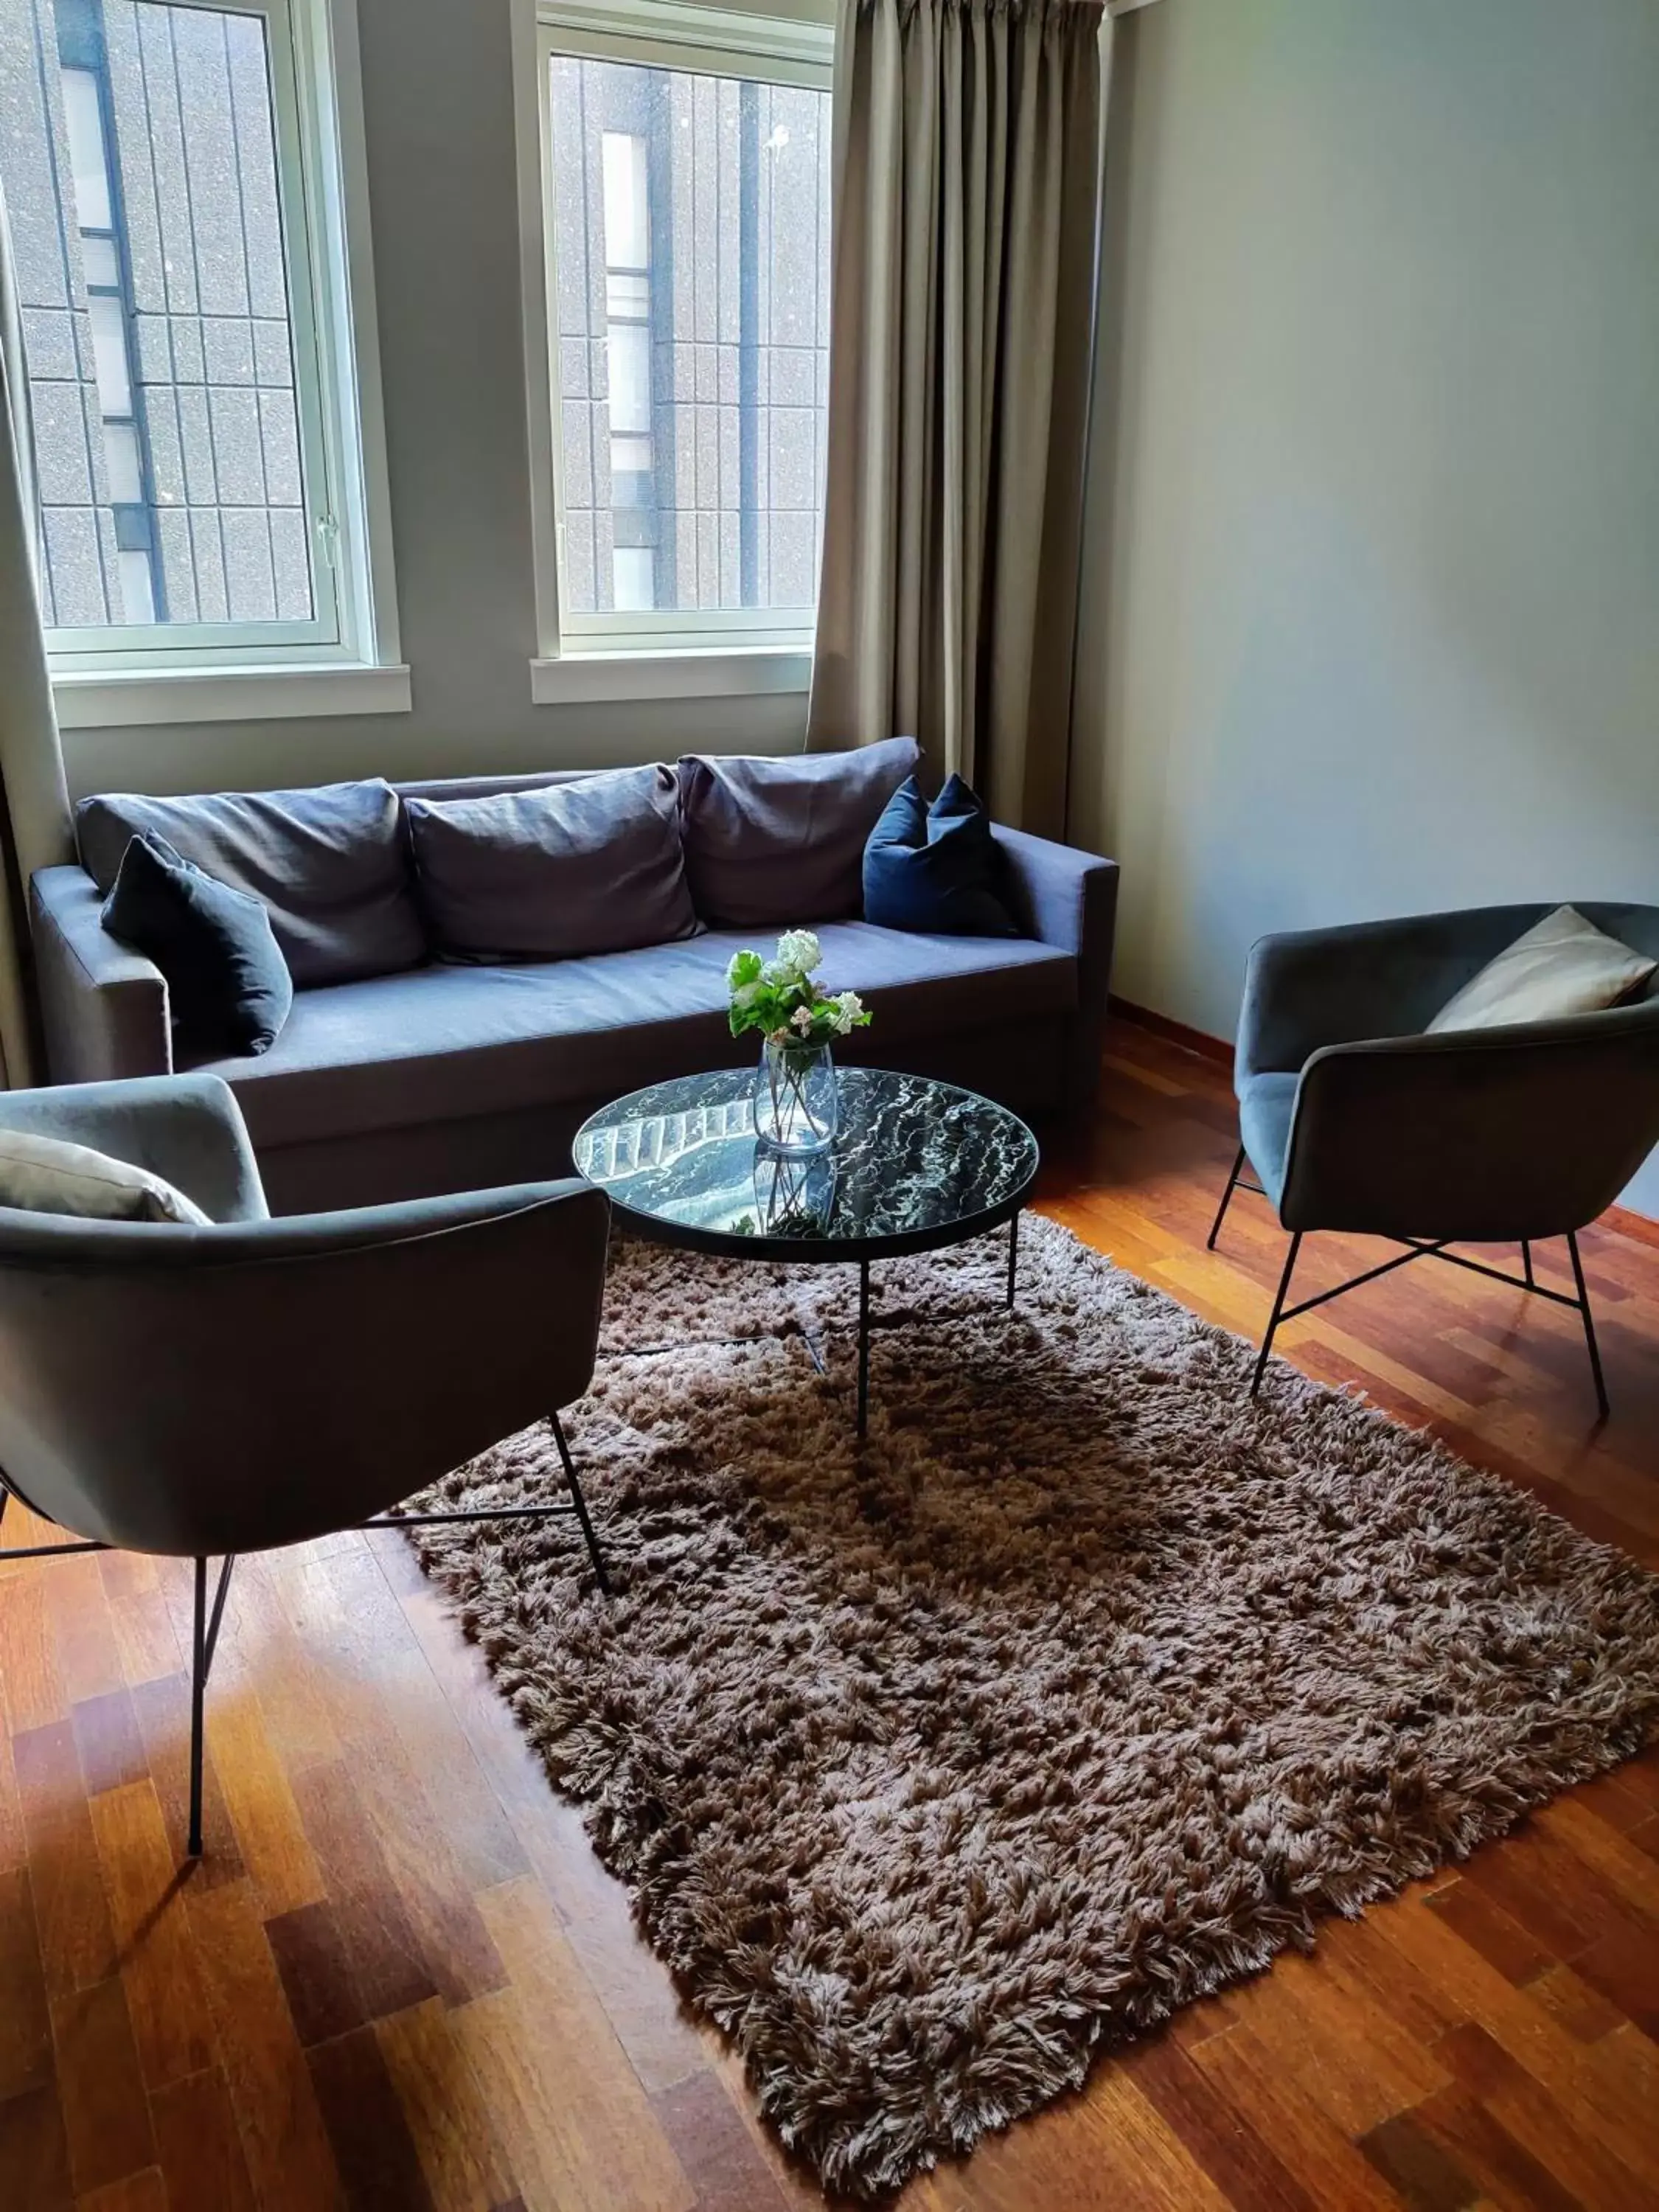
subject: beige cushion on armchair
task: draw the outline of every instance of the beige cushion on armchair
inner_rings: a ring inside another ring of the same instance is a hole
[[[181,1192],[158,1175],[82,1145],[17,1129],[0,1128],[0,1206],[86,1218],[162,1222],[210,1227],[210,1218]]]
[[[1659,963],[1603,933],[1569,905],[1557,908],[1490,962],[1443,1006],[1428,1024],[1429,1033],[1474,1030],[1549,1020],[1607,1009],[1635,991],[1652,975]]]

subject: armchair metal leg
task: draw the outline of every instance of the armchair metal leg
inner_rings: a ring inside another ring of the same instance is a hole
[[[1268,1323],[1251,1382],[1250,1396],[1257,1396],[1266,1370],[1275,1334],[1283,1314],[1304,1232],[1293,1233]]]
[[[550,1422],[558,1449],[565,1477],[600,1592],[609,1597],[611,1589],[584,1496],[557,1412],[550,1414]]]
[[[1213,1249],[1234,1192],[1238,1184],[1246,1163],[1246,1152],[1242,1144],[1239,1148],[1218,1208],[1206,1241],[1206,1249]]]
[[[1576,1232],[1568,1232],[1566,1241],[1569,1249],[1577,1296],[1577,1301],[1583,1322],[1601,1419],[1604,1421],[1610,1416],[1610,1404],[1607,1390]]]
[[[193,1859],[201,1857],[203,1847],[202,1832],[204,1694],[221,1625],[234,1554],[223,1559],[210,1612],[207,1601],[208,1559],[198,1555],[194,1561],[194,1598],[187,1856]]]

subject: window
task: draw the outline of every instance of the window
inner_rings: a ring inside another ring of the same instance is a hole
[[[547,650],[806,644],[813,627],[821,520],[828,362],[830,33],[828,27],[637,0],[594,18],[575,3],[544,14],[538,50],[541,215],[547,277],[547,356],[532,366],[532,407],[546,416],[550,558],[556,585],[541,596]]]
[[[15,251],[41,515],[45,616],[54,671],[134,671],[386,657],[386,577],[378,624],[368,573],[368,521],[351,308],[343,291],[343,219],[325,1],[246,0],[233,7],[186,0],[0,0],[0,158]]]

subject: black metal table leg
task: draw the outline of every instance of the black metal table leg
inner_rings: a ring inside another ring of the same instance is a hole
[[[1017,1212],[1010,1221],[1006,1304],[1011,1310],[1015,1304],[1020,1214]]]
[[[869,1339],[870,1323],[870,1263],[866,1258],[860,1261],[860,1304],[858,1352],[858,1389],[856,1432],[861,1440],[867,1432]]]

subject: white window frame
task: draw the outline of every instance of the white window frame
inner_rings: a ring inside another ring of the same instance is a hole
[[[112,624],[95,630],[48,630],[46,644],[59,722],[68,727],[305,714],[403,712],[410,707],[410,671],[400,660],[363,128],[356,0],[167,0],[167,4],[255,15],[265,24],[307,515],[310,527],[315,616],[310,623]]]
[[[787,611],[757,609],[659,611],[647,616],[562,611],[562,447],[559,416],[559,336],[550,305],[558,297],[549,65],[556,56],[591,58],[830,91],[834,57],[834,0],[744,0],[725,9],[693,4],[693,0],[517,0],[514,21],[521,257],[533,556],[538,654],[531,665],[532,699],[546,703],[617,697],[717,696],[738,692],[805,691],[809,682],[815,607],[792,623]]]

